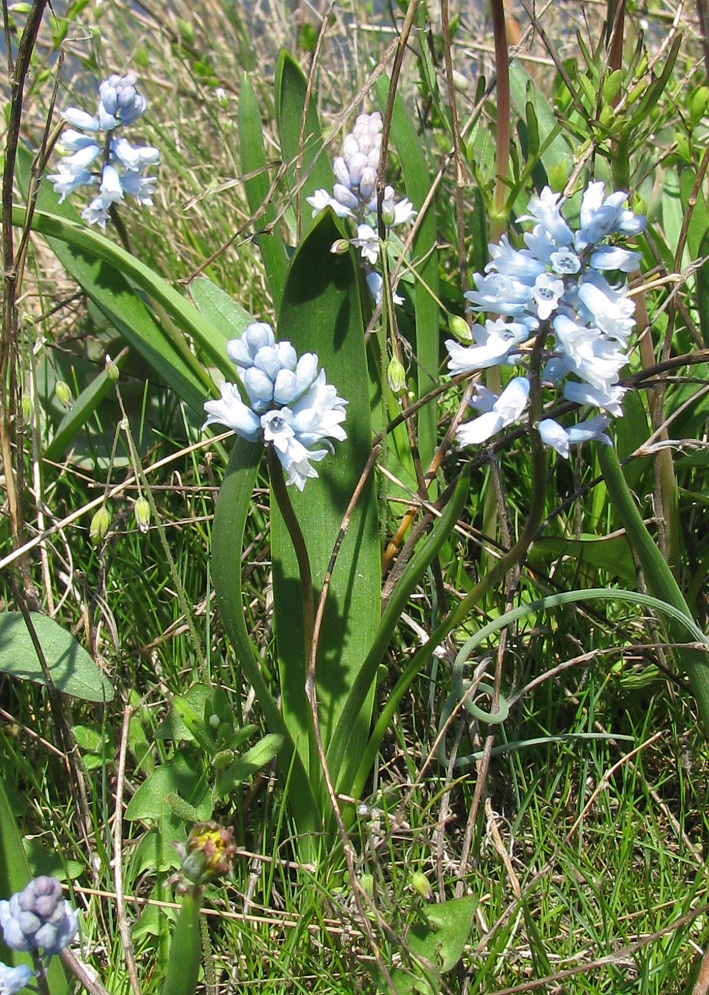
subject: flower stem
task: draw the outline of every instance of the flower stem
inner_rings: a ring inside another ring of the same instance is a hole
[[[314,597],[311,568],[306,544],[284,481],[282,468],[272,445],[267,447],[269,473],[272,489],[292,541],[297,560],[300,575],[303,612],[304,644],[304,667],[310,656],[314,626]]]

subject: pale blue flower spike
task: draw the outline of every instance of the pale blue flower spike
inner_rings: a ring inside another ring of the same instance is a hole
[[[111,205],[117,203],[127,195],[135,198],[141,206],[151,206],[157,182],[155,177],[145,175],[145,171],[159,162],[160,151],[150,146],[133,146],[124,138],[115,136],[116,129],[134,122],[146,111],[147,101],[135,90],[137,79],[132,73],[122,77],[114,74],[100,84],[97,115],[93,116],[78,108],[67,108],[60,116],[73,127],[62,133],[59,144],[71,154],[60,161],[56,172],[47,176],[62,200],[82,186],[90,187],[99,184],[100,191],[81,215],[89,225],[97,224],[104,229],[110,217]],[[97,160],[102,164],[99,169],[90,170]],[[106,134],[105,138],[100,137],[101,132]]]
[[[336,180],[331,193],[324,189],[319,189],[306,199],[312,208],[312,217],[316,216],[329,207],[340,217],[353,217],[358,225],[357,237],[349,243],[360,251],[368,285],[375,303],[379,305],[382,300],[382,279],[376,270],[381,248],[376,228],[378,204],[376,194],[376,182],[379,163],[383,122],[380,112],[359,114],[352,131],[345,136],[341,152],[333,161],[333,172]],[[397,202],[394,187],[386,186],[382,203],[381,218],[387,229],[410,223],[418,213],[407,198]],[[394,294],[391,298],[395,304],[403,303],[403,299]],[[333,251],[338,251],[341,239],[333,247]]]
[[[606,240],[636,235],[645,230],[646,220],[624,207],[627,196],[622,190],[606,194],[603,182],[591,182],[582,196],[579,230],[574,233],[562,213],[564,198],[547,187],[529,200],[528,211],[517,222],[533,222],[533,230],[524,234],[525,249],[514,249],[506,236],[489,247],[491,258],[483,274],[473,274],[475,289],[464,294],[474,312],[491,312],[502,317],[473,325],[474,345],[464,346],[453,340],[446,341],[450,374],[469,373],[500,365],[527,366],[531,349],[525,343],[545,322],[555,341],[542,352],[544,386],[558,387],[570,375],[579,379],[563,383],[563,397],[587,408],[598,408],[601,413],[567,428],[552,419],[543,419],[538,426],[543,443],[567,459],[572,444],[590,441],[612,444],[605,431],[612,417],[620,417],[625,389],[619,386],[620,371],[626,363],[629,337],[635,327],[634,304],[620,284],[622,276],[639,268],[640,253]],[[457,429],[460,445],[481,444],[519,419],[525,409],[520,385],[527,377],[515,377],[499,397],[478,386],[470,405],[483,413]],[[611,285],[607,273],[620,283]]]
[[[311,463],[320,461],[333,451],[332,440],[343,441],[348,437],[341,423],[345,420],[347,400],[339,397],[335,387],[326,383],[324,370],[318,371],[318,357],[313,353],[306,353],[299,357],[289,341],[276,342],[271,326],[256,321],[247,327],[240,338],[228,341],[226,349],[228,357],[235,364],[237,377],[248,398],[247,404],[237,384],[226,382],[221,383],[221,399],[205,401],[206,420],[204,425],[223,424],[250,443],[260,441],[273,448],[286,474],[286,482],[302,491],[308,479],[319,476]],[[311,449],[318,443],[323,443],[325,448]]]

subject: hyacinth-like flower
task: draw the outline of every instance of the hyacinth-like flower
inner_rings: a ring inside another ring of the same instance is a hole
[[[19,965],[15,967],[10,967],[0,962],[0,995],[14,995],[28,985],[34,974],[27,965]]]
[[[331,193],[324,189],[319,189],[307,200],[313,209],[313,218],[328,207],[332,208],[338,217],[352,217],[357,224],[357,237],[350,243],[360,250],[368,282],[376,303],[380,302],[382,289],[381,281],[370,281],[369,276],[374,273],[381,249],[377,228],[377,207],[376,182],[380,159],[381,137],[383,123],[380,112],[359,114],[352,131],[345,136],[341,152],[332,163],[336,181]],[[408,198],[397,201],[393,187],[386,185],[382,205],[382,220],[388,231],[414,219],[416,212]]]
[[[159,162],[160,152],[151,146],[134,146],[115,133],[120,127],[131,124],[143,115],[148,103],[136,90],[137,79],[132,73],[122,77],[114,74],[100,84],[98,108],[95,116],[75,107],[64,110],[60,116],[72,127],[61,134],[60,144],[70,154],[60,160],[56,173],[48,176],[60,198],[60,203],[78,188],[99,186],[99,193],[81,215],[88,224],[96,224],[105,229],[111,205],[120,202],[126,195],[134,197],[141,205],[152,206],[157,181],[155,177],[145,175],[146,170]]]
[[[506,237],[489,247],[491,259],[484,274],[474,274],[475,289],[465,293],[472,310],[501,316],[473,326],[474,345],[466,346],[449,339],[449,369],[452,374],[477,371],[499,365],[526,367],[534,338],[544,335],[542,384],[561,388],[565,399],[590,408],[598,408],[601,413],[567,429],[552,419],[542,419],[537,427],[543,442],[568,459],[571,444],[593,440],[612,444],[605,431],[612,417],[621,415],[625,389],[619,385],[620,371],[627,361],[628,340],[635,326],[634,305],[625,292],[624,275],[639,268],[640,254],[619,244],[620,240],[643,232],[647,221],[624,206],[628,194],[618,190],[606,196],[603,182],[590,182],[582,197],[579,228],[574,232],[561,212],[566,199],[547,188],[529,201],[528,212],[517,222],[533,222],[532,230],[524,234],[525,248],[515,249]],[[481,443],[519,420],[526,406],[529,389],[520,384],[527,378],[516,376],[499,397],[478,386],[470,404],[484,413],[457,429],[460,444]]]
[[[241,386],[228,382],[221,383],[221,399],[207,401],[204,406],[208,416],[204,426],[215,423],[224,425],[246,440],[272,446],[286,474],[286,482],[302,491],[308,478],[319,476],[310,462],[319,462],[333,450],[331,439],[342,441],[348,438],[342,424],[346,416],[345,408],[347,401],[339,397],[335,388],[325,382],[325,371],[318,371],[318,357],[312,353],[306,353],[299,358],[290,342],[276,340],[270,324],[256,322],[249,325],[240,338],[227,342],[227,354],[235,366]],[[320,442],[325,448],[311,449]]]
[[[5,943],[10,949],[40,954],[47,961],[74,940],[78,929],[77,912],[63,899],[61,886],[57,880],[48,876],[40,876],[30,881],[23,891],[13,894],[9,900],[0,901],[0,925]]]

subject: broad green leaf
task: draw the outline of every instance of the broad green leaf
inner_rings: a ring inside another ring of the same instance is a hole
[[[397,682],[380,714],[364,751],[355,754],[350,748],[350,732],[353,718],[362,706],[370,683],[374,678],[409,597],[431,563],[451,534],[461,514],[468,495],[470,476],[469,467],[465,467],[455,483],[451,497],[425,540],[420,540],[388,601],[374,640],[367,654],[341,715],[328,756],[331,769],[335,777],[343,763],[348,771],[344,781],[352,784],[350,793],[359,798],[399,702],[418,672],[415,668],[406,671]]]
[[[288,489],[307,546],[317,598],[347,506],[372,450],[367,362],[364,343],[364,323],[360,300],[360,269],[352,254],[333,255],[330,245],[342,235],[332,214],[328,211],[320,217],[294,257],[287,279],[279,321],[279,334],[293,342],[297,352],[315,351],[328,381],[347,402],[346,441],[336,443],[334,453],[317,464],[319,477],[308,481],[303,493]],[[380,611],[380,558],[376,493],[371,475],[355,508],[333,572],[320,638],[317,671],[317,692],[323,741],[327,747],[347,696],[377,631]],[[271,523],[275,619],[284,715],[307,769],[311,721],[304,690],[305,668],[302,604],[299,572],[290,536],[272,496]],[[355,754],[365,745],[371,714],[373,679],[351,724],[352,749]]]
[[[700,248],[709,228],[709,218],[707,212],[707,208],[701,184],[695,192],[697,177],[696,171],[692,168],[686,167],[680,172],[680,195],[685,221],[690,209],[690,197],[694,194],[695,202],[691,212],[687,234],[687,246],[691,259],[695,260],[700,258]]]
[[[211,811],[211,805],[208,786],[200,770],[193,750],[181,750],[172,759],[156,768],[137,790],[128,804],[125,814],[127,820],[159,821],[162,817],[174,811],[167,797],[176,795],[183,799],[198,812],[201,820],[208,818]]]
[[[241,172],[244,177],[244,187],[250,211],[255,214],[259,211],[267,198],[271,183],[263,140],[263,129],[260,111],[249,77],[244,74],[239,98],[238,115],[239,150]],[[261,252],[275,311],[279,309],[287,270],[287,259],[285,246],[278,230],[272,230],[267,234],[256,235],[255,240]],[[272,203],[256,223],[259,228],[274,224],[276,213]]]
[[[253,317],[226,293],[209,279],[202,276],[195,279],[190,285],[190,291],[197,308],[210,320],[216,331],[223,335],[224,345],[231,339],[240,337],[248,325],[254,321]]]
[[[207,372],[192,352],[186,334],[190,335],[216,366],[226,373],[228,368],[221,341],[208,321],[173,288],[147,266],[104,236],[86,227],[69,201],[59,205],[58,197],[47,183],[42,183],[32,224],[34,230],[45,236],[58,259],[106,318],[190,407],[201,415],[204,398],[216,390]],[[136,290],[135,285],[149,295],[170,316],[161,327]],[[20,148],[18,157],[20,184],[25,191],[32,157],[26,149]],[[13,225],[24,226],[24,210],[16,207],[13,211]]]
[[[548,565],[550,561],[557,560],[561,557],[568,557],[577,561],[581,569],[587,566],[606,571],[628,582],[633,582],[637,577],[630,548],[625,536],[601,537],[590,535],[582,535],[577,539],[545,538],[536,541],[527,559],[532,568]]]
[[[110,682],[100,671],[89,654],[70,633],[48,616],[32,612],[31,619],[40,644],[54,685],[58,690],[84,700],[94,702],[112,701],[115,691]],[[46,681],[33,643],[21,612],[5,612],[0,615],[0,670],[16,678],[28,680],[45,685]]]
[[[324,149],[314,93],[311,93],[306,107],[307,80],[300,67],[288,52],[281,50],[276,69],[276,114],[283,161],[289,164],[287,174],[288,184],[293,194],[298,188],[300,199],[300,221],[303,235],[307,234],[314,223],[310,206],[305,201],[318,188],[333,189],[334,177],[327,153]],[[301,133],[304,111],[305,115],[305,126],[301,142]]]
[[[73,251],[61,260],[70,273],[111,321],[117,320],[123,335],[131,321],[144,321],[143,317],[136,318],[135,303],[141,300],[123,277],[127,277],[150,296],[170,314],[181,335],[170,336],[156,325],[148,331],[142,328],[128,340],[150,361],[155,361],[157,371],[167,379],[179,377],[193,385],[195,391],[203,390],[209,378],[195,357],[190,353],[185,334],[192,336],[214,365],[225,373],[229,371],[229,364],[223,352],[223,338],[206,318],[179,293],[150,268],[97,232],[54,214],[36,211],[32,220],[32,229],[48,238],[55,252],[63,242]],[[16,208],[13,212],[13,224],[21,227],[24,222],[24,213]],[[105,296],[97,291],[106,287]]]
[[[438,995],[443,986],[441,976],[452,970],[461,958],[472,927],[477,900],[473,895],[423,907],[419,913],[420,919],[412,925],[406,937],[405,948],[407,956],[401,960],[412,961],[412,967],[393,967],[390,971],[398,995]],[[377,969],[373,969],[380,991],[385,992],[389,990]]]
[[[440,348],[440,317],[438,301],[439,292],[436,218],[433,207],[429,207],[413,242],[411,251],[414,262],[414,270],[418,277],[415,286],[415,339],[413,343],[418,397],[426,395],[437,383]],[[417,134],[409,112],[397,94],[393,106],[391,137],[398,153],[407,196],[419,212],[430,190],[431,178],[421,140]],[[433,402],[421,408],[417,420],[419,454],[425,471],[429,466],[436,444],[437,403]],[[378,99],[383,110],[386,106],[390,84],[386,77],[381,77],[376,84]]]
[[[697,285],[697,307],[702,337],[705,348],[709,347],[709,257],[709,230],[706,230],[700,244],[698,258],[705,259],[697,271],[696,275]]]
[[[290,804],[300,831],[319,831],[321,824],[311,785],[278,706],[263,675],[261,659],[247,629],[241,578],[241,560],[245,525],[251,505],[258,467],[263,451],[262,447],[237,437],[216,505],[212,537],[212,575],[219,611],[227,634],[235,650],[239,664],[254,690],[270,731],[284,736],[279,759],[281,770],[290,777]]]
[[[567,163],[572,153],[567,140],[563,137],[556,115],[544,95],[534,83],[519,61],[515,60],[509,66],[511,100],[515,110],[521,119],[529,119],[531,109],[533,113],[541,162],[547,172],[562,163]]]
[[[155,739],[178,741],[196,741],[193,733],[181,716],[180,710],[174,707],[176,699],[173,699],[173,706],[155,731]],[[211,696],[211,688],[198,682],[188,689],[182,697],[183,701],[193,714],[202,714],[206,703]]]

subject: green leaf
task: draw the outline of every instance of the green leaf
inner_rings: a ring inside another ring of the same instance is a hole
[[[420,920],[412,925],[406,938],[405,949],[413,962],[413,968],[394,967],[390,972],[392,980],[399,995],[409,995],[413,993],[437,994],[442,988],[441,976],[452,970],[461,958],[472,927],[477,898],[472,895],[434,905],[428,905],[420,910]],[[380,990],[384,992],[388,990],[376,967],[370,969],[377,979]]]
[[[140,820],[157,821],[174,811],[168,800],[169,795],[178,795],[197,811],[201,820],[207,819],[211,811],[211,805],[208,786],[199,768],[194,751],[183,749],[166,763],[157,767],[135,792],[126,809],[125,818],[130,821]]]
[[[44,453],[44,459],[51,461],[59,461],[64,455],[75,437],[98,407],[103,398],[109,394],[114,386],[104,370],[81,393],[74,401],[71,409],[62,420],[57,429],[51,442]],[[127,347],[113,361],[120,370],[129,356]]]
[[[548,175],[549,170],[562,164],[567,164],[571,153],[568,143],[562,134],[556,115],[545,97],[519,62],[515,59],[509,67],[511,101],[518,115],[523,118],[529,118],[530,104],[533,108],[537,139],[540,143],[539,156]]]
[[[260,110],[249,77],[243,76],[238,107],[239,158],[249,210],[256,216],[269,195],[270,179],[267,171],[268,165],[264,145],[262,124]],[[268,234],[257,235],[255,240],[261,252],[275,311],[279,309],[287,270],[287,259],[285,246],[280,235],[275,229]],[[271,203],[257,223],[261,228],[275,224],[276,212]]]
[[[212,797],[216,800],[231,794],[237,786],[271,762],[278,753],[283,743],[283,737],[276,734],[269,734],[248,750],[229,767],[222,771],[218,771]]]
[[[317,465],[319,477],[309,481],[303,493],[290,489],[292,505],[306,541],[317,599],[345,512],[372,450],[368,373],[364,342],[364,322],[360,297],[360,269],[351,252],[334,256],[330,245],[342,235],[331,212],[324,212],[301,245],[289,269],[279,321],[280,334],[292,342],[297,352],[316,351],[327,380],[348,403],[346,423],[347,440],[335,444],[335,452]],[[320,636],[316,683],[322,736],[326,749],[347,697],[378,628],[380,609],[380,556],[376,494],[371,474],[353,512],[332,576]],[[275,624],[280,667],[284,717],[308,770],[311,721],[304,689],[305,672],[303,619],[300,578],[292,541],[272,496],[271,521]],[[357,714],[352,715],[351,742],[354,754],[363,748],[369,728],[375,672]],[[319,777],[319,763],[310,772],[311,778]]]
[[[300,221],[303,236],[307,233],[314,224],[311,209],[304,199],[320,188],[331,190],[334,184],[334,177],[327,153],[324,149],[314,92],[310,94],[306,111],[307,81],[300,67],[288,52],[281,50],[276,69],[276,114],[283,162],[288,163],[287,180],[292,193],[299,191],[301,208]],[[301,131],[305,113],[305,126],[301,142]]]
[[[380,714],[364,751],[351,751],[349,737],[353,717],[360,709],[370,682],[376,678],[377,670],[410,595],[423,576],[428,567],[450,536],[461,514],[468,495],[470,476],[469,467],[465,467],[457,480],[451,497],[440,516],[436,520],[427,538],[419,542],[388,601],[375,637],[349,695],[334,736],[328,759],[333,775],[337,776],[341,764],[346,764],[350,771],[344,781],[351,784],[350,794],[358,798],[373,765],[381,743],[388,730],[399,701],[416,676],[416,670],[402,674]]]
[[[603,537],[582,534],[578,539],[546,538],[536,541],[527,559],[531,567],[547,566],[549,562],[564,557],[570,557],[577,560],[581,569],[589,567],[606,571],[629,582],[636,580],[636,572],[630,548],[625,536]]]
[[[223,336],[224,345],[231,339],[240,337],[248,325],[253,322],[254,318],[224,291],[206,277],[200,276],[190,283],[190,292],[197,307],[210,321],[217,332]]]
[[[412,256],[415,261],[414,271],[417,275],[415,291],[415,329],[414,354],[418,397],[422,397],[437,384],[440,347],[440,318],[438,301],[439,291],[436,217],[433,208],[429,207],[412,244]],[[391,136],[398,153],[407,196],[419,212],[430,190],[431,178],[420,138],[417,134],[408,110],[397,94],[393,106]],[[418,414],[417,422],[419,451],[424,470],[428,468],[437,442],[437,404],[433,402],[424,406]],[[385,109],[390,82],[383,75],[376,84],[380,105]]]
[[[103,676],[91,657],[72,635],[50,617],[32,612],[31,619],[45,658],[54,685],[58,690],[84,700],[98,703],[112,701],[115,692],[108,679]],[[46,681],[33,643],[21,612],[5,612],[0,615],[0,670],[16,678],[28,680],[45,685]]]
[[[697,285],[697,306],[702,337],[705,348],[709,348],[709,257],[709,229],[704,234],[699,247],[699,258],[705,259],[697,271],[696,275]]]
[[[212,574],[219,611],[227,634],[235,650],[239,664],[254,690],[270,730],[284,737],[279,761],[282,770],[290,776],[290,804],[301,832],[311,829],[315,832],[322,827],[310,782],[301,760],[297,754],[284,719],[263,675],[260,656],[248,633],[241,579],[241,560],[245,524],[252,505],[252,496],[263,448],[237,437],[217,500],[212,536]]]

